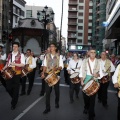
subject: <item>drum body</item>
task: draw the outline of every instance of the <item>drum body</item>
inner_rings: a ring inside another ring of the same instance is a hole
[[[2,73],[2,77],[7,80],[7,79],[11,79],[16,73],[12,68],[13,67],[9,67],[5,69]]]
[[[56,84],[59,80],[58,76],[54,73],[52,73],[48,75],[47,76],[45,79],[45,80],[48,84],[50,87]]]
[[[80,73],[76,72],[72,74],[71,74],[70,78],[72,83],[75,84],[80,82],[79,74]]]
[[[27,76],[28,72],[29,73],[27,69],[25,68],[23,68],[21,72],[21,77]]]
[[[109,76],[108,75],[103,77],[102,77],[100,81],[100,82],[104,84],[105,83],[109,81]]]
[[[98,90],[100,88],[100,84],[94,80],[91,80],[87,83],[86,83],[82,90],[83,90],[84,93],[86,93],[86,95],[91,96],[95,94]]]

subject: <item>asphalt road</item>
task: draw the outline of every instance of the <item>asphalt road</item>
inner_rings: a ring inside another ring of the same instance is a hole
[[[74,100],[75,100],[73,104],[69,103],[69,86],[64,83],[64,80],[63,71],[61,72],[60,97],[60,108],[58,109],[55,108],[55,101],[54,90],[52,90],[51,97],[51,111],[46,115],[42,114],[45,109],[45,96],[41,97],[39,96],[41,88],[41,81],[37,70],[36,72],[35,82],[33,88],[33,89],[30,95],[28,97],[27,95],[21,96],[19,97],[19,101],[15,110],[12,110],[10,109],[11,105],[10,103],[11,99],[7,92],[5,90],[3,86],[0,86],[0,120],[87,120],[88,116],[83,114],[84,103],[83,100],[82,91],[80,91],[79,98],[79,99],[74,98]],[[109,105],[108,109],[105,109],[100,102],[98,104],[97,97],[96,95],[96,100],[95,111],[96,115],[95,119],[98,120],[117,120],[117,97],[115,89],[113,87],[112,83],[110,83],[108,93],[108,105]]]

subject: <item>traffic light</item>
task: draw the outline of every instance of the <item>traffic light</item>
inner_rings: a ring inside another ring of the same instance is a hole
[[[7,39],[8,37],[8,33],[5,29],[2,34],[3,39]]]
[[[101,53],[99,52],[101,51],[97,50],[97,54]]]
[[[12,34],[9,34],[9,41],[12,41],[13,39],[13,38]]]

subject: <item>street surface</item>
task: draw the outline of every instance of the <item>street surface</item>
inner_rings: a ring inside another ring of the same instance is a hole
[[[72,105],[69,101],[69,86],[65,84],[63,75],[63,71],[61,72],[60,91],[60,108],[58,109],[55,108],[54,99],[55,98],[54,93],[54,89],[52,90],[51,97],[51,110],[48,114],[44,115],[43,112],[45,109],[45,96],[41,97],[39,96],[41,88],[41,81],[37,70],[36,72],[35,80],[34,85],[31,93],[28,97],[27,95],[21,96],[19,97],[19,101],[17,105],[15,110],[11,110],[11,105],[10,103],[11,99],[10,97],[2,85],[0,85],[0,120],[87,120],[88,116],[84,114],[83,113],[84,104],[83,101],[82,91],[80,89],[79,99],[76,99],[74,96],[74,102]],[[109,87],[108,94],[108,105],[109,105],[108,109],[105,109],[100,102],[99,104],[98,102],[97,95],[96,98],[96,102],[95,111],[96,115],[95,120],[117,120],[117,98],[116,91],[113,87],[113,85],[111,82]]]

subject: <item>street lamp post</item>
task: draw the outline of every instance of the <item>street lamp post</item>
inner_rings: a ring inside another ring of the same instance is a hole
[[[44,25],[45,33],[46,31],[46,25],[50,22],[54,21],[54,14],[56,14],[52,11],[54,10],[48,11],[48,7],[46,5],[42,11],[38,11],[37,14],[38,21],[43,23]],[[42,47],[45,46],[45,40],[42,41],[43,45]],[[47,41],[47,45],[48,47],[49,40]],[[45,36],[45,35],[44,34],[44,36]]]

